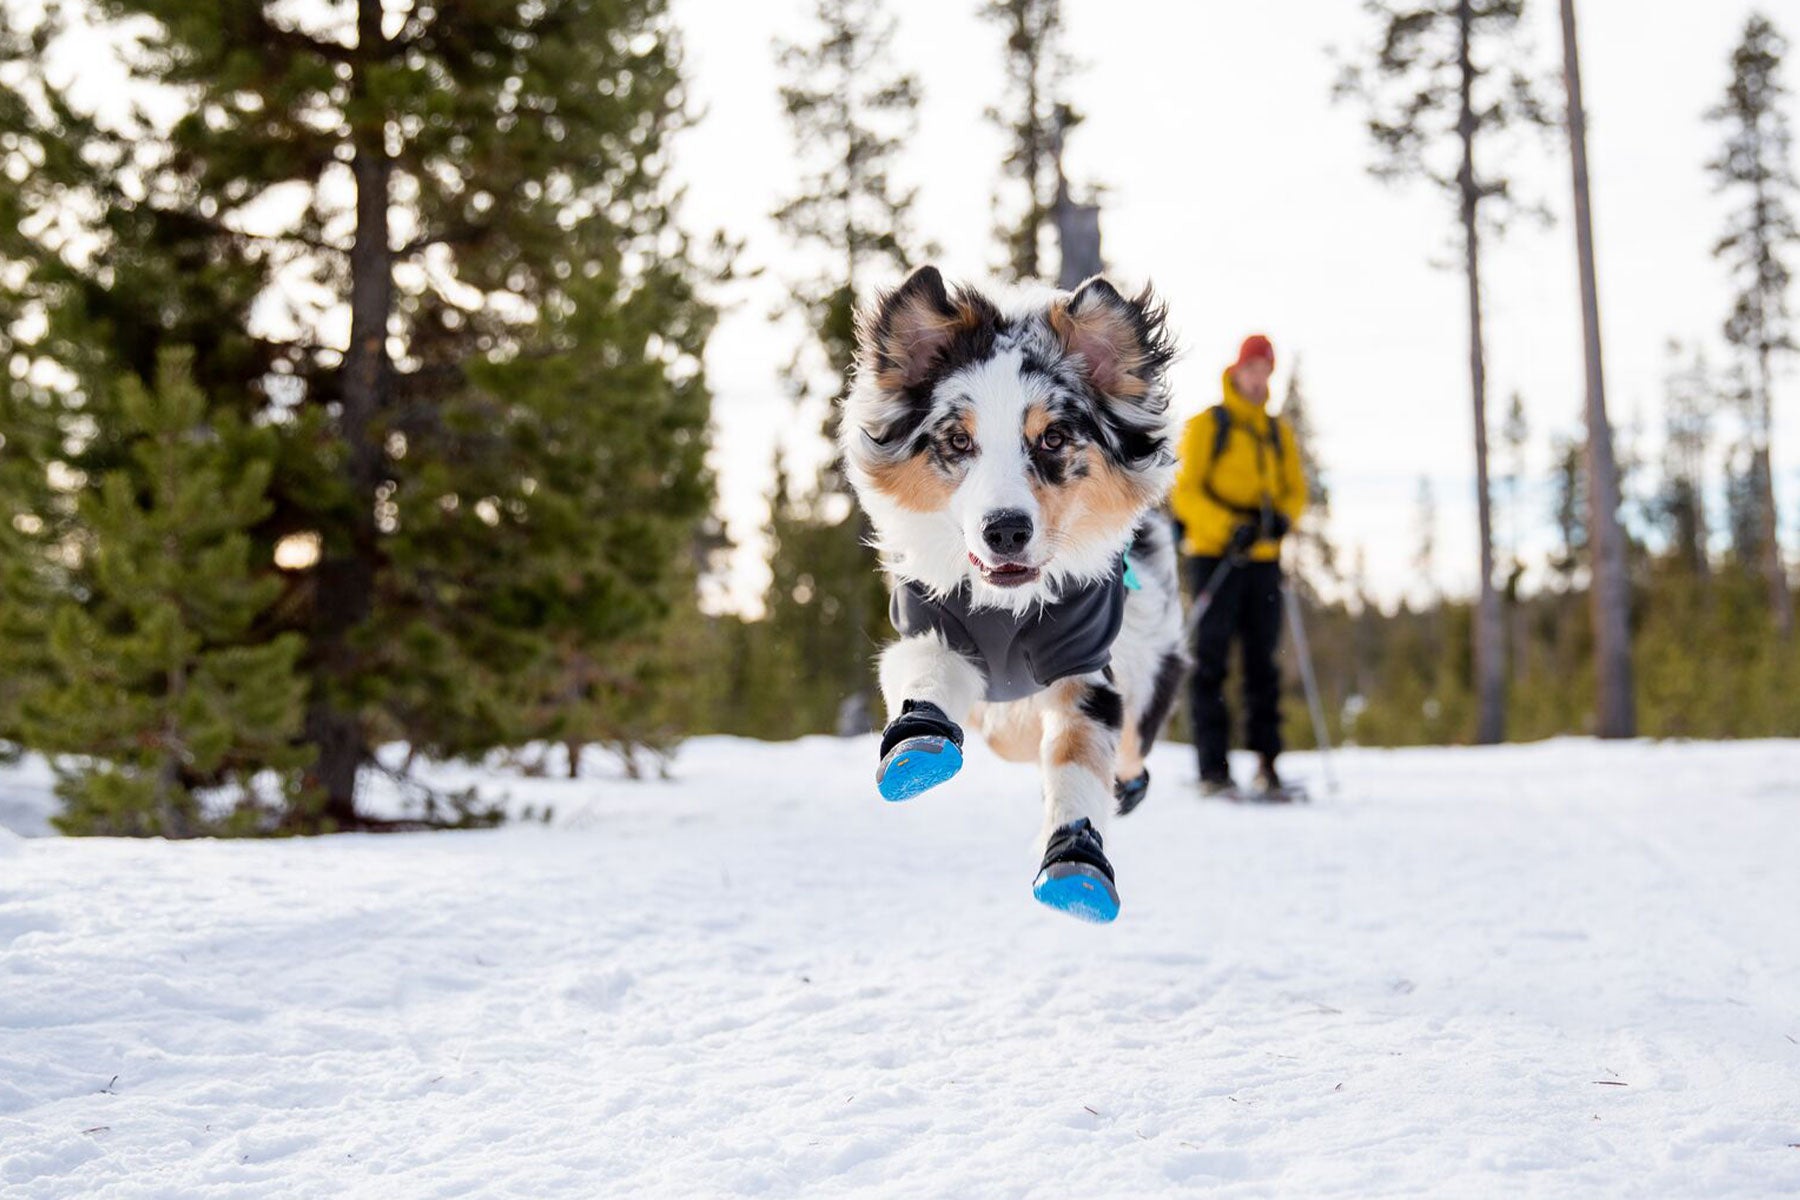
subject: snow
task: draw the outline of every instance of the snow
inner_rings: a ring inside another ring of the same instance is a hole
[[[1343,798],[1284,810],[1197,801],[1182,747],[1159,750],[1150,800],[1109,835],[1125,909],[1114,927],[1087,927],[1032,903],[1035,774],[975,750],[961,778],[906,805],[883,805],[872,790],[873,742],[816,739],[782,746],[707,738],[685,748],[673,783],[503,779],[515,805],[553,803],[557,822],[466,833],[225,844],[0,837],[0,1195],[7,1197],[874,1196],[1449,1195],[1762,1196],[1800,1192],[1800,743],[1677,744],[1560,742],[1490,750],[1355,751],[1339,756]],[[0,817],[21,834],[43,833],[48,778],[30,762],[0,770]]]

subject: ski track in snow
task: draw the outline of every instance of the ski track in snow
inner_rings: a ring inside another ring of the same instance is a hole
[[[962,776],[908,805],[883,805],[872,788],[873,740],[776,745],[703,738],[684,750],[674,784],[504,779],[514,803],[555,803],[558,823],[480,832],[231,844],[0,837],[0,1197],[977,1197],[1221,1195],[1770,1196],[1800,1187],[1800,742],[1605,745],[1575,740],[1492,750],[1351,751],[1337,758],[1344,798],[1286,809],[1198,802],[1184,747],[1159,750],[1150,801],[1108,836],[1125,908],[1116,926],[1088,928],[1031,901],[1036,774],[976,750]],[[47,776],[30,762],[0,771],[0,818],[21,833],[43,833]]]

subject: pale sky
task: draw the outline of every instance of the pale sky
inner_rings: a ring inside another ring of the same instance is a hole
[[[1438,585],[1466,592],[1475,584],[1472,439],[1462,276],[1433,266],[1455,250],[1447,203],[1423,187],[1396,191],[1366,176],[1369,149],[1356,107],[1330,103],[1335,70],[1327,47],[1355,48],[1368,36],[1370,19],[1355,0],[1194,1],[1066,0],[1071,49],[1088,64],[1070,90],[1089,118],[1070,143],[1071,174],[1105,183],[1104,248],[1111,273],[1131,283],[1151,279],[1167,300],[1186,355],[1174,369],[1176,404],[1185,415],[1215,402],[1218,374],[1246,332],[1268,332],[1283,359],[1276,394],[1299,356],[1332,492],[1332,532],[1348,557],[1361,547],[1375,591],[1388,599],[1419,590],[1411,565],[1418,539],[1414,502],[1421,474],[1431,476],[1439,502]],[[1723,269],[1709,255],[1726,211],[1701,169],[1720,138],[1701,118],[1725,88],[1728,56],[1753,5],[1739,1],[1580,0],[1609,401],[1616,427],[1642,426],[1641,450],[1656,452],[1666,340],[1704,338],[1716,364],[1725,359],[1718,328],[1730,304]],[[796,417],[777,376],[802,331],[767,318],[795,271],[791,252],[767,215],[793,186],[797,167],[777,102],[771,40],[807,36],[812,0],[676,0],[694,96],[707,115],[677,148],[677,172],[688,188],[684,224],[746,238],[746,262],[767,272],[737,294],[709,349],[722,508],[745,547],[732,578],[737,599],[754,598],[764,583],[758,538],[776,439],[790,438],[800,462],[816,461],[815,417]],[[898,173],[920,189],[916,227],[944,249],[937,262],[951,278],[983,278],[995,262],[990,201],[1002,145],[980,114],[1000,97],[999,32],[975,18],[976,0],[910,0],[890,6],[901,16],[895,59],[919,75],[926,95],[919,132]],[[1546,231],[1519,225],[1487,255],[1490,420],[1496,432],[1512,391],[1522,392],[1533,428],[1533,523],[1548,525],[1549,434],[1580,432],[1583,390],[1572,227],[1563,219]],[[1568,162],[1558,143],[1529,141],[1516,152],[1511,170],[1562,217],[1568,209]],[[1790,372],[1777,399],[1776,450],[1788,527],[1796,504],[1794,417],[1800,410],[1800,384]],[[1529,35],[1547,72],[1561,67],[1556,4],[1532,0]]]

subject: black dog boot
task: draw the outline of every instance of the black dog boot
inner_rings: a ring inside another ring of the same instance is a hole
[[[1117,917],[1120,905],[1112,866],[1105,856],[1101,837],[1086,817],[1057,828],[1049,840],[1042,866],[1033,885],[1034,898],[1047,906],[1067,912],[1080,919],[1096,923],[1109,923]]]
[[[963,730],[940,708],[930,701],[903,701],[900,714],[886,727],[881,744],[881,760],[877,773],[878,791],[890,803],[907,800],[953,777],[962,765]]]
[[[1129,815],[1147,796],[1150,779],[1150,775],[1146,767],[1140,774],[1131,780],[1115,780],[1115,796],[1117,803],[1117,816]]]

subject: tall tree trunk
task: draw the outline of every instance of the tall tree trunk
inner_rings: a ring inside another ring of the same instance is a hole
[[[1586,370],[1587,469],[1592,580],[1590,589],[1597,689],[1597,734],[1603,738],[1627,738],[1635,735],[1635,708],[1629,624],[1629,591],[1623,533],[1618,522],[1619,492],[1611,429],[1606,408],[1588,170],[1574,0],[1561,0],[1565,79]]]
[[[1058,287],[1066,291],[1072,290],[1089,278],[1102,274],[1104,270],[1099,219],[1100,210],[1098,204],[1079,204],[1073,200],[1062,164],[1062,129],[1058,127],[1053,144],[1056,191],[1052,215],[1056,226],[1060,253]]]
[[[1041,38],[1034,36],[1029,24],[1027,6],[1021,5],[1016,11],[1015,35],[1021,45],[1031,46],[1031,63],[1027,76],[1026,101],[1027,123],[1033,131],[1026,140],[1023,172],[1027,183],[1028,195],[1027,221],[1031,236],[1020,240],[1020,255],[1016,272],[1020,280],[1034,280],[1040,277],[1038,241],[1047,211],[1040,193],[1042,170],[1041,157],[1043,150],[1044,130],[1038,119],[1039,107],[1039,58],[1044,52]]]
[[[1477,123],[1472,96],[1476,74],[1471,55],[1473,0],[1461,0],[1458,4],[1460,99],[1458,129],[1463,149],[1459,178],[1468,295],[1470,363],[1475,445],[1480,574],[1477,607],[1473,627],[1475,682],[1478,709],[1476,739],[1481,744],[1497,744],[1505,737],[1505,630],[1499,595],[1494,582],[1494,555],[1486,409],[1486,385],[1479,264],[1479,205],[1483,195],[1475,172],[1474,149]]]
[[[1762,564],[1777,629],[1784,639],[1792,636],[1794,613],[1780,541],[1778,508],[1774,489],[1771,446],[1772,436],[1772,373],[1769,348],[1765,336],[1758,348],[1758,382],[1757,417],[1758,427],[1754,449],[1755,469],[1759,475],[1762,543]]]
[[[374,500],[382,475],[382,450],[374,423],[388,390],[390,366],[386,346],[388,320],[392,307],[392,253],[389,242],[389,197],[392,166],[386,147],[385,117],[370,93],[368,78],[383,46],[381,0],[358,0],[358,48],[353,70],[349,116],[353,146],[352,173],[356,188],[356,225],[350,257],[350,336],[342,367],[341,432],[346,444],[345,472],[354,507],[348,539],[327,547],[316,571],[316,655],[320,670],[307,720],[307,737],[319,750],[311,776],[324,795],[323,818],[341,827],[356,824],[355,793],[357,774],[368,753],[361,721],[343,692],[356,664],[350,634],[371,612],[378,547]]]

